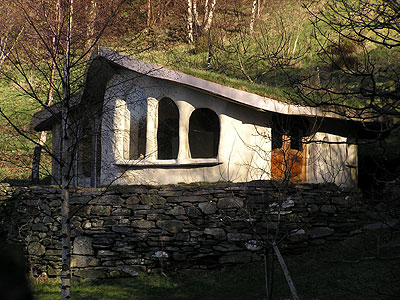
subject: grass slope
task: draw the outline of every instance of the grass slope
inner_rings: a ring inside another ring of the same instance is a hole
[[[285,0],[283,1],[267,1],[262,14],[257,21],[254,35],[248,35],[248,10],[242,19],[219,11],[214,20],[214,28],[209,35],[198,38],[193,46],[182,42],[182,38],[171,38],[170,29],[161,26],[137,35],[122,37],[116,39],[102,40],[102,44],[109,47],[127,54],[177,70],[204,79],[278,100],[288,102],[298,100],[293,89],[293,80],[309,77],[308,84],[312,85],[316,84],[339,91],[343,88],[356,89],[361,85],[362,78],[355,76],[342,76],[334,65],[343,63],[340,56],[331,54],[332,62],[324,55],[313,36],[313,26],[310,20],[310,16],[303,7],[304,1]],[[0,116],[0,181],[25,180],[30,176],[30,163],[33,145],[17,135],[13,129]],[[368,43],[362,46],[350,43],[343,46],[344,55],[351,61],[362,61],[368,57],[364,57],[363,47],[369,51],[368,59],[374,61],[379,87],[386,88],[388,92],[397,84],[395,75],[400,73],[400,49],[389,49]],[[18,121],[18,126],[28,132],[32,115],[37,108],[12,85],[2,80],[0,84],[0,107],[11,116],[12,121]],[[365,104],[366,99],[352,99],[351,97],[338,95],[338,100],[357,105]],[[330,100],[331,94],[314,93],[317,101]],[[45,176],[50,166],[48,157],[43,163]],[[317,2],[315,9],[321,8],[324,2]],[[37,91],[46,93],[38,84]],[[213,59],[208,61],[210,51]],[[335,40],[338,36],[329,38]],[[329,45],[324,45],[329,49]]]
[[[31,163],[34,146],[34,144],[20,135],[4,117],[0,116],[0,182],[4,181],[17,183],[27,182],[30,177]],[[32,116],[38,109],[36,103],[23,93],[10,82],[6,81],[0,81],[0,107],[2,111],[17,128],[22,132],[37,141],[37,134],[34,133],[31,127],[31,120]],[[50,160],[48,156],[43,155],[42,166],[42,178],[46,176],[46,171],[50,165]]]

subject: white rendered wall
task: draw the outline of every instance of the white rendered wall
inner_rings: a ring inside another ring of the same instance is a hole
[[[269,121],[264,113],[242,106],[169,82],[138,75],[130,71],[125,71],[111,79],[106,90],[102,126],[102,151],[101,184],[169,184],[176,183],[230,181],[236,182],[260,179],[269,179],[269,151],[262,152],[257,150],[271,148],[269,139],[263,138],[260,133],[270,137],[270,129],[266,126]],[[148,100],[147,131],[146,156],[141,160],[130,161],[123,159],[123,124],[124,117],[122,112],[125,106],[129,108],[136,100],[131,91],[139,87]],[[209,108],[217,114],[220,122],[220,136],[218,157],[210,159],[191,159],[188,138],[189,119],[192,112],[198,108]],[[157,117],[158,101],[165,97],[172,99],[176,104],[180,112],[179,127],[179,151],[177,160],[157,160],[157,142],[156,137],[158,121]],[[153,167],[157,164],[161,167]]]
[[[261,179],[270,179],[271,129],[271,115],[206,94],[190,88],[163,80],[156,79],[125,70],[115,76],[108,82],[105,94],[101,133],[102,150],[100,184],[172,184],[177,183],[230,181],[239,182]],[[312,140],[317,141],[307,145],[307,182],[333,182],[342,186],[351,186],[357,184],[357,146],[346,144],[346,138],[329,133],[317,132]],[[220,135],[218,157],[210,159],[191,159],[188,136],[190,115],[197,108],[209,108],[217,114],[220,124]],[[158,101],[165,97],[172,99],[179,109],[179,149],[177,159],[157,160],[157,151]],[[126,160],[124,154],[124,139],[127,111],[133,107],[136,101],[143,97],[147,98],[147,131],[146,156],[138,160]],[[86,178],[80,178],[79,185],[87,182]],[[53,164],[53,175],[57,174],[57,167]],[[55,133],[54,141],[58,140]]]
[[[343,187],[348,186],[353,186],[357,184],[357,168],[358,164],[357,159],[357,146],[347,144],[347,138],[332,134],[319,132],[312,138],[315,142],[310,144],[308,147],[308,152],[307,171],[308,182],[331,182]]]

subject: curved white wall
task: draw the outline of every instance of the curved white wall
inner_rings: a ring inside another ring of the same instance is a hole
[[[116,184],[167,184],[176,183],[230,181],[237,182],[269,178],[269,156],[270,142],[260,134],[270,135],[270,130],[267,125],[269,121],[264,113],[214,97],[180,85],[137,74],[131,71],[125,71],[113,77],[108,83],[105,94],[104,113],[102,123],[102,151],[101,184],[108,184],[112,182]],[[146,156],[142,159],[133,161],[124,160],[121,154],[123,150],[121,134],[123,133],[123,113],[124,103],[131,102],[133,98],[131,92],[134,87],[140,87],[148,100],[147,131]],[[218,115],[220,123],[220,136],[218,156],[216,159],[191,159],[188,138],[189,119],[192,112],[199,108],[208,108],[212,110]],[[164,97],[168,97],[175,102],[179,110],[179,151],[177,160],[157,160],[157,104]]]

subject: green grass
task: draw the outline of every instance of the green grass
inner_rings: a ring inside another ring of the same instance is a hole
[[[282,101],[287,101],[287,92],[291,89],[286,75],[282,73],[279,67],[271,65],[271,61],[267,56],[266,51],[274,52],[284,56],[302,56],[310,46],[310,34],[312,26],[308,19],[307,13],[299,1],[291,0],[268,3],[257,23],[254,35],[248,35],[248,20],[242,16],[237,18],[231,15],[226,15],[222,12],[217,12],[215,19],[215,27],[209,35],[199,37],[193,45],[177,41],[168,41],[165,35],[165,28],[156,28],[148,35],[155,39],[155,43],[150,46],[148,51],[140,52],[141,47],[132,47],[131,41],[124,47],[120,42],[111,41],[106,44],[117,50],[123,48],[127,49],[126,54],[204,79],[217,83]],[[310,64],[304,61],[296,60],[292,66],[296,71]],[[315,48],[308,54],[308,61],[315,65]],[[207,66],[210,44],[211,46],[212,58],[210,66]],[[147,39],[141,36],[137,43],[150,43]],[[223,25],[218,23],[219,19],[228,22]],[[284,42],[279,38],[284,37]]]
[[[0,116],[0,181],[17,182],[27,182],[30,177],[31,162],[34,146],[34,144],[26,139],[18,133],[8,121],[4,117]],[[31,120],[32,116],[38,109],[38,104],[33,100],[17,88],[11,81],[0,80],[0,108],[10,121],[25,134],[37,141],[37,135],[31,127]],[[50,166],[50,161],[49,157],[45,156],[42,162],[44,167]],[[46,176],[43,173],[42,177]]]
[[[370,43],[359,44],[348,41],[341,43],[342,47],[340,51],[331,43],[339,39],[338,35],[332,33],[319,37],[319,44],[313,34],[314,29],[310,15],[303,6],[304,2],[291,0],[269,3],[258,21],[253,35],[247,34],[248,24],[246,20],[233,20],[230,28],[214,29],[209,35],[200,37],[193,46],[180,42],[168,42],[164,40],[157,40],[155,47],[142,53],[126,53],[148,61],[204,79],[224,85],[286,102],[294,100],[298,103],[304,103],[304,99],[295,94],[293,88],[293,81],[308,78],[305,83],[316,87],[321,86],[337,92],[344,91],[356,91],[366,82],[359,76],[355,76],[338,71],[338,66],[347,71],[344,63],[358,62],[362,66],[366,59],[364,48],[369,52],[368,60],[373,63],[379,87],[387,87],[388,92],[396,84],[394,79],[400,68],[399,62],[400,51],[383,47]],[[355,96],[314,93],[316,102],[332,101],[362,107],[369,99]],[[210,66],[206,67],[210,44],[213,57]],[[322,8],[322,3],[316,3],[311,9]],[[325,46],[325,51],[321,50],[320,43]],[[321,25],[324,29],[328,31],[329,27]],[[164,29],[155,29],[157,33]],[[222,14],[219,18],[224,19]]]
[[[245,14],[237,18],[222,11],[217,12],[213,29],[210,35],[199,38],[193,46],[182,42],[183,33],[180,39],[175,34],[171,35],[170,28],[154,28],[136,36],[127,34],[123,37],[114,39],[105,37],[101,44],[117,50],[127,49],[124,53],[186,73],[207,80],[281,101],[304,103],[304,98],[299,97],[293,88],[293,80],[309,78],[305,83],[315,86],[320,85],[338,92],[338,95],[318,93],[314,92],[308,95],[314,101],[333,101],[358,106],[364,106],[368,98],[340,94],[340,91],[352,91],[369,82],[358,76],[345,75],[334,67],[325,56],[313,36],[313,26],[310,20],[310,16],[302,6],[305,1],[286,0],[282,1],[271,1],[266,5],[260,18],[257,22],[254,35],[247,35],[250,6],[245,6]],[[3,158],[0,162],[0,181],[25,179],[29,178],[30,157],[32,152],[33,144],[27,142],[16,135],[0,116],[0,153]],[[389,49],[367,42],[363,45],[369,52],[369,59],[373,62],[377,81],[377,87],[384,92],[392,92],[397,85],[397,75],[400,71],[400,49]],[[13,121],[18,121],[18,126],[31,133],[30,124],[32,115],[39,108],[11,84],[0,80],[0,107],[11,116]],[[349,58],[362,62],[366,59],[362,47],[350,43],[344,50]],[[33,73],[32,80],[36,92],[44,98],[47,94],[39,79],[44,78]],[[213,57],[211,61],[211,65],[207,67],[209,40],[211,40]],[[290,61],[282,70],[271,54],[277,55],[283,64]],[[76,68],[75,77],[81,76],[83,68]],[[316,6],[321,8],[324,2],[316,2]],[[341,61],[340,57],[333,56],[333,60]],[[49,158],[43,164],[49,166]]]
[[[207,53],[193,53],[193,47],[185,44],[177,45],[173,50],[168,51],[160,50],[161,51],[155,50],[147,53],[143,53],[137,56],[138,58],[152,62],[193,76],[231,87],[268,97],[274,98],[278,100],[285,100],[285,88],[281,86],[272,85],[265,84],[265,83],[251,82],[245,79],[239,74],[235,74],[236,70],[232,70],[221,72],[215,69],[206,69],[207,61]],[[229,58],[224,58],[225,60]]]
[[[0,151],[1,155],[0,166],[0,182],[11,177],[11,179],[18,178],[24,178],[27,176],[23,167],[26,163],[28,157],[27,154],[33,150],[32,146],[25,142],[23,138],[19,137],[15,130],[8,123],[6,119],[0,116]],[[16,88],[10,82],[1,81],[0,88],[0,92],[1,96],[0,101],[0,107],[3,113],[7,115],[18,127],[25,131],[29,130],[29,121],[30,123],[29,111],[32,104],[21,97]],[[18,168],[19,164],[23,168]]]
[[[301,299],[335,300],[339,299],[350,300],[395,299],[400,292],[400,259],[381,260],[375,259],[368,259],[375,253],[377,234],[355,236],[350,240],[337,244],[331,244],[321,249],[316,249],[301,255],[286,257],[287,264]],[[104,299],[161,300],[182,300],[186,299],[201,300],[246,300],[263,299],[264,294],[263,277],[263,269],[261,263],[234,267],[216,271],[189,272],[177,274],[172,274],[168,277],[144,274],[134,278],[128,278],[85,281],[74,281],[72,289],[73,299],[88,299],[99,300]],[[34,285],[36,299],[41,300],[59,298],[59,281],[49,280]],[[292,298],[279,266],[276,265],[276,274],[274,286],[274,299],[280,300]],[[390,234],[379,235],[383,242],[390,238]]]

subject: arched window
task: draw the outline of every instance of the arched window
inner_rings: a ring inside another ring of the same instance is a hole
[[[97,184],[96,177],[100,175],[101,157],[101,124],[99,119],[95,118],[96,119],[83,120],[81,124],[82,131],[80,134],[80,138],[78,146],[78,177],[84,177],[91,178],[91,185],[94,186]]]
[[[157,139],[157,143],[158,159],[176,159],[178,155],[179,143],[179,111],[175,103],[171,99],[167,98],[164,98],[159,101],[158,108],[158,122]]]
[[[93,166],[93,133],[90,122],[83,122],[82,127],[82,131],[81,136],[79,141],[78,156],[79,161],[80,165],[81,171],[84,177],[91,177]]]
[[[189,143],[191,155],[192,158],[216,158],[218,154],[219,139],[220,131],[220,127],[219,120],[217,114],[213,111],[209,109],[205,108],[201,108],[195,110],[191,115],[189,123]]]
[[[123,124],[124,131],[123,138],[123,158],[129,160],[134,160],[143,159],[146,154],[146,142],[147,120],[147,98],[144,92],[139,87],[134,87],[130,92],[126,101],[126,103],[121,104],[119,110],[123,112],[124,117]]]

